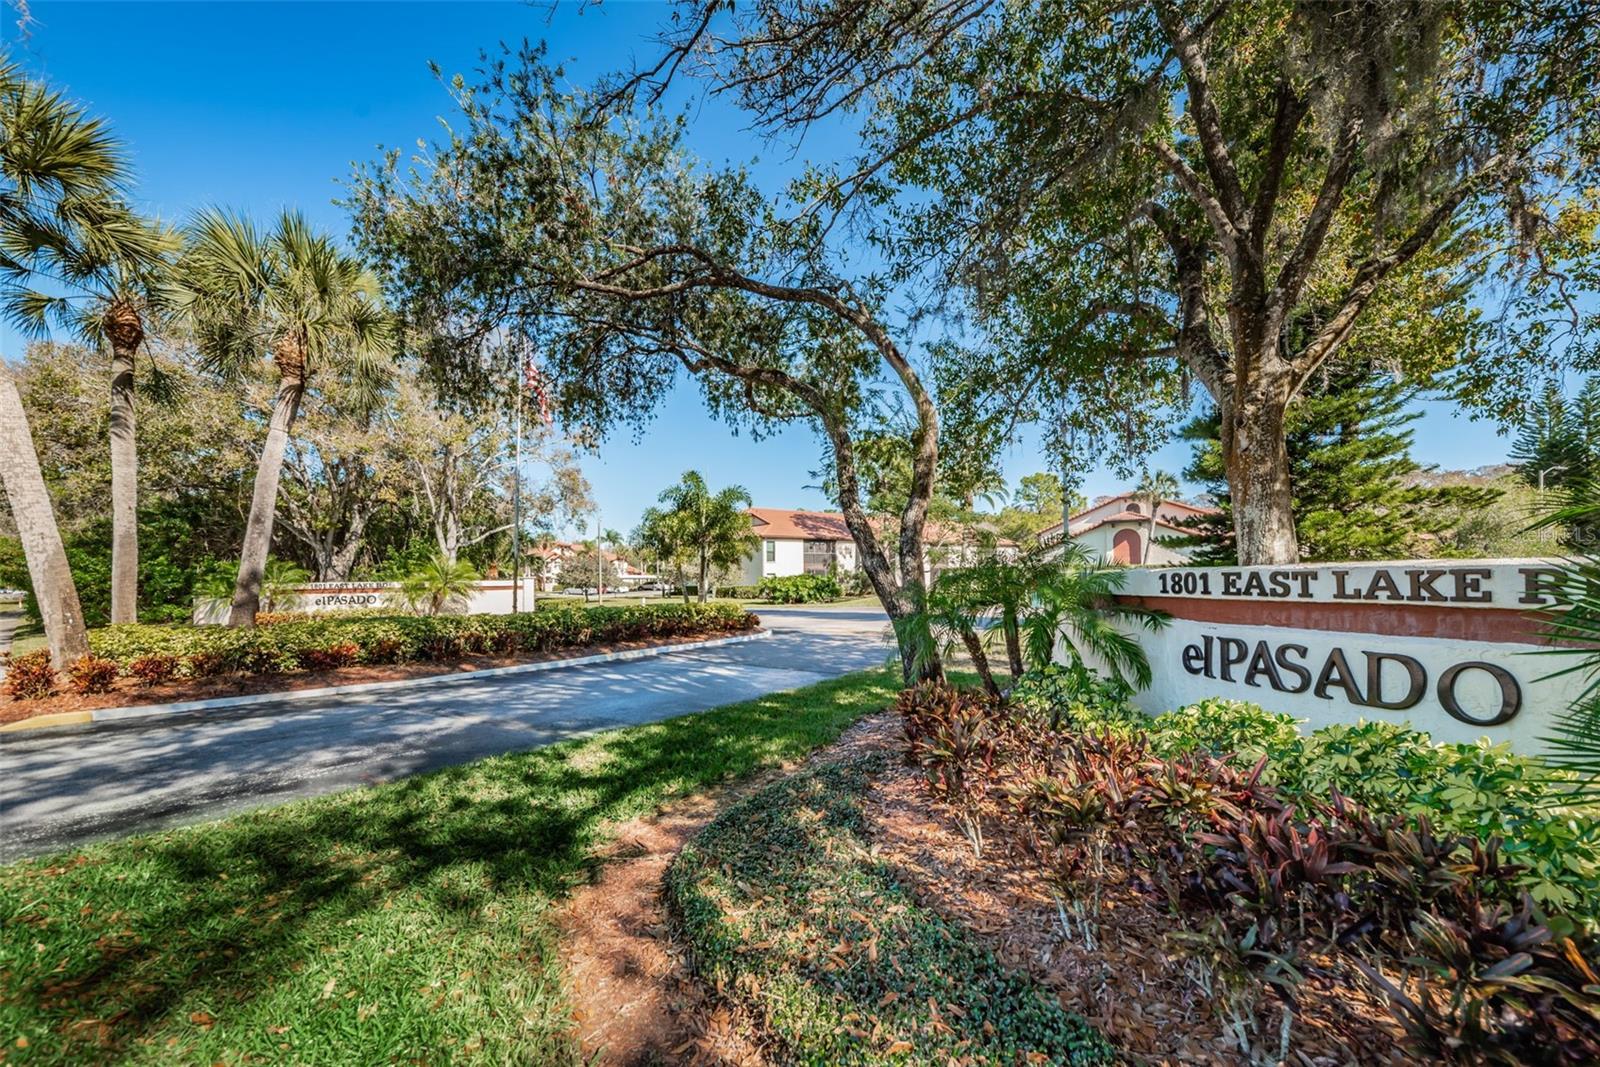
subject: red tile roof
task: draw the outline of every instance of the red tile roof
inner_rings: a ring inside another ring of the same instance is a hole
[[[847,541],[853,540],[843,517],[840,513],[764,508],[748,508],[754,522],[754,532],[762,538]],[[924,527],[924,541],[930,546],[966,542],[972,531],[969,527],[929,520]],[[994,542],[1001,546],[1014,547],[1016,542],[998,536]],[[880,534],[886,524],[874,519],[871,524]]]
[[[849,541],[851,536],[842,515],[837,513],[753,507],[746,510],[752,516],[754,533],[763,538],[782,539]]]
[[[1125,510],[1080,526],[1071,527],[1072,536],[1076,536],[1110,522],[1139,521],[1148,523],[1150,516],[1144,513]],[[1109,503],[1135,497],[1137,493],[1129,491],[1100,499],[1069,516],[1073,523],[1088,513]],[[1200,507],[1167,497],[1161,501],[1158,508],[1175,508],[1184,510],[1194,515],[1214,514],[1218,509]],[[1037,536],[1040,542],[1059,535],[1062,523],[1056,522],[1041,530]],[[1157,524],[1185,532],[1191,532],[1184,527],[1178,526],[1163,518],[1157,518]]]

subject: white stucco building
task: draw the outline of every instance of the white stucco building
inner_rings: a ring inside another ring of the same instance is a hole
[[[1187,561],[1188,551],[1163,543],[1163,539],[1181,537],[1190,532],[1181,524],[1186,520],[1214,511],[1171,499],[1163,499],[1156,508],[1153,523],[1148,503],[1132,491],[1101,498],[1069,517],[1068,536],[1099,560],[1132,565],[1175,565]],[[1053,545],[1062,539],[1062,523],[1055,523],[1038,534],[1041,545]]]
[[[756,549],[743,562],[741,584],[756,585],[765,577],[827,573],[832,567],[845,574],[860,568],[859,554],[841,513],[768,508],[749,508],[754,533],[761,539]],[[930,521],[924,526],[924,582],[929,582],[941,571],[954,567],[972,565],[990,553],[1013,559],[1019,551],[1016,542],[995,536],[984,528]],[[893,557],[893,545],[886,541],[883,548]]]
[[[804,574],[824,574],[834,567],[841,572],[855,571],[859,565],[855,544],[841,515],[836,513],[770,508],[749,508],[753,531],[761,540],[743,562],[740,584],[757,585],[763,578]]]

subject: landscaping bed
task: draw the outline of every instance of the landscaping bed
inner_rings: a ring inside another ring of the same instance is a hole
[[[1373,1064],[1428,1062],[1589,1064],[1600,1058],[1600,944],[1593,935],[1597,911],[1594,808],[1562,808],[1564,783],[1533,762],[1482,746],[1433,746],[1422,736],[1387,724],[1338,727],[1301,737],[1288,718],[1217,700],[1149,720],[1126,706],[1114,687],[1054,670],[1018,685],[1010,702],[941,687],[920,687],[901,695],[908,766],[886,772],[864,816],[875,851],[924,905],[966,928],[1098,1024],[1126,1052],[1158,1062]]]
[[[629,641],[583,646],[544,653],[520,653],[515,655],[467,654],[442,660],[382,665],[363,665],[271,675],[240,674],[181,679],[152,686],[120,675],[106,692],[83,694],[65,688],[46,698],[23,700],[0,697],[0,725],[54,713],[275,693],[462,674],[503,667],[576,659],[593,655],[688,645],[727,634],[717,632],[673,638]]]
[[[562,607],[512,615],[289,617],[245,630],[216,627],[129,625],[103,628],[90,632],[92,657],[64,673],[52,672],[42,651],[10,661],[0,700],[0,723],[47,713],[415,677],[642,647],[749,631],[759,625],[756,616],[731,605],[660,604],[646,606]]]
[[[887,671],[870,671],[737,705],[412,778],[0,868],[0,1061],[23,1063],[375,1063],[379,1062],[574,1063],[580,1060],[558,943],[558,901],[593,875],[600,851],[618,824],[682,797],[803,756],[894,698],[898,680]]]
[[[1136,865],[1124,865],[1116,855],[1104,856],[1084,878],[1064,888],[1029,858],[1014,836],[993,827],[977,852],[960,809],[930,798],[920,771],[897,762],[878,776],[863,808],[868,834],[876,851],[916,901],[969,932],[1006,966],[1027,974],[1102,1031],[1121,1052],[1151,1064],[1249,1063],[1226,1010],[1220,1010],[1220,983],[1201,981],[1181,924],[1139,884]],[[1296,998],[1299,1007],[1291,1031],[1292,1064],[1401,1064],[1413,1062],[1398,1049],[1399,1033],[1380,1000],[1364,989],[1344,987],[1312,969]],[[1274,1044],[1284,1020],[1283,1003],[1268,996],[1251,1022]]]
[[[886,765],[883,755],[865,755],[825,764],[774,783],[728,808],[681,851],[666,873],[667,898],[700,976],[747,1015],[781,1061],[812,1064],[975,1063],[1111,1063],[1111,1047],[1086,1021],[1062,1008],[1046,990],[1002,966],[965,931],[917,904],[871,849],[862,808],[871,777]]]

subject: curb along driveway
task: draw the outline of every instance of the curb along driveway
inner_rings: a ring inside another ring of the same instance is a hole
[[[501,753],[530,749],[596,730],[650,722],[809,684],[886,662],[886,618],[880,611],[771,609],[760,612],[771,639],[676,652],[636,660],[482,678],[468,675],[425,686],[325,696],[288,703],[269,715],[257,708],[165,721],[147,718],[108,730],[78,733],[0,734],[0,862],[97,840],[217,816],[248,808],[385,781]]]

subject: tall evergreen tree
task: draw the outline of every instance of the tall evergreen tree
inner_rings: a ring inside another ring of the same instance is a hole
[[[1531,486],[1553,488],[1583,480],[1587,463],[1586,435],[1592,445],[1597,431],[1586,428],[1580,420],[1584,400],[1569,403],[1557,381],[1547,383],[1521,423],[1509,454],[1521,477]],[[1595,394],[1589,399],[1590,415],[1600,416],[1600,391],[1592,382],[1586,391]]]
[[[1422,469],[1410,456],[1411,424],[1420,414],[1405,408],[1416,390],[1367,362],[1333,364],[1308,384],[1300,400],[1289,411],[1286,434],[1296,532],[1305,559],[1341,561],[1401,558],[1422,551],[1422,540],[1445,529],[1453,509],[1468,503],[1488,505],[1499,491],[1465,486],[1431,487],[1409,483],[1409,476]],[[1196,442],[1193,460],[1184,477],[1208,485],[1221,511],[1192,523],[1193,535],[1185,541],[1193,547],[1196,563],[1235,563],[1232,520],[1218,418],[1214,411],[1187,424],[1181,435]]]
[[[1574,500],[1586,495],[1592,499],[1594,485],[1600,484],[1600,377],[1592,377],[1576,395],[1568,400],[1557,381],[1550,381],[1523,421],[1509,455],[1525,483],[1542,491],[1535,507],[1542,512],[1558,508],[1570,509]],[[1600,538],[1600,521],[1578,518],[1564,526],[1563,541],[1574,547],[1595,544]]]

